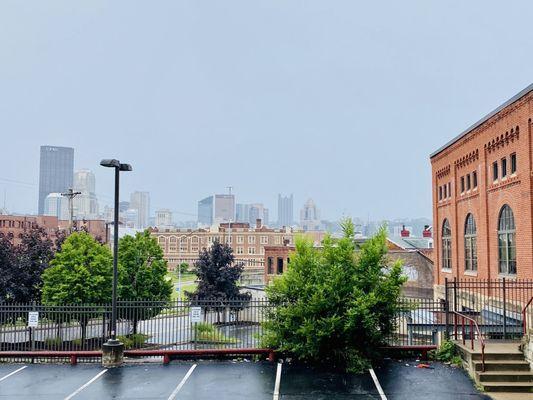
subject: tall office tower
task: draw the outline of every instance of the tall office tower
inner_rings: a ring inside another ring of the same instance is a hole
[[[231,194],[215,194],[217,195],[210,196],[203,199],[198,202],[198,226],[209,226],[223,222],[235,221],[235,196]]]
[[[150,199],[149,192],[141,191],[136,191],[131,194],[130,199],[130,208],[138,211],[138,220],[137,227],[143,229],[149,226]]]
[[[250,206],[251,205],[247,204],[238,203],[237,205],[236,203],[236,222],[249,222],[250,216]]]
[[[173,225],[172,220],[172,212],[168,209],[160,209],[156,211],[155,222],[155,226],[159,228],[169,228]]]
[[[320,213],[313,200],[309,199],[304,205],[300,213],[300,222],[301,228],[305,231],[317,231],[322,230],[322,224],[320,218]]]
[[[73,190],[80,192],[73,200],[74,215],[78,219],[96,219],[98,215],[98,204],[95,192],[95,175],[89,170],[83,169],[85,170],[79,170],[74,173]]]
[[[74,161],[74,149],[68,147],[46,146],[40,146],[40,153],[39,189],[38,212],[41,216],[44,212],[45,199],[51,193],[62,193],[72,187],[73,183]]]
[[[248,221],[252,227],[253,226],[255,225],[257,220],[259,219],[262,221],[262,225],[268,225],[268,220],[269,216],[268,213],[268,209],[264,207],[264,205],[260,203],[256,203],[254,204],[250,204],[249,209],[249,216]]]
[[[46,196],[45,200],[44,205],[43,215],[50,216],[54,216],[61,220],[68,220],[70,213],[69,208],[68,199],[60,193],[51,193]]]
[[[280,195],[282,194],[278,194],[278,224],[281,228],[281,226],[290,226],[294,223],[293,212],[293,194],[289,195],[291,196],[284,197]]]

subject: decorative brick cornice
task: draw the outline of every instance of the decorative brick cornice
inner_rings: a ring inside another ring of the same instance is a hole
[[[478,160],[479,158],[479,151],[477,148],[476,150],[471,152],[456,160],[455,160],[454,164],[457,169],[459,169],[472,163]]]
[[[505,134],[501,134],[484,145],[484,148],[490,153],[515,141],[519,139],[519,128],[517,125],[516,128],[513,128],[509,131],[505,132]]]
[[[459,198],[456,203],[460,203],[465,201],[470,200],[474,198],[479,197],[479,193],[478,191],[474,191],[476,192],[466,194],[459,197]]]
[[[509,115],[529,102],[533,100],[533,92],[531,92],[524,96],[517,101],[503,109],[489,119],[466,134],[466,135],[432,158],[432,161],[435,162],[447,156],[458,148],[462,146],[469,141],[473,139]]]
[[[436,177],[439,179],[441,179],[446,176],[450,174],[451,167],[449,166],[451,165],[447,165],[436,172]]]

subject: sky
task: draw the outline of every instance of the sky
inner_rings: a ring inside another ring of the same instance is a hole
[[[133,165],[133,172],[122,174],[122,199],[128,199],[130,191],[145,190],[151,193],[151,209],[170,208],[178,220],[195,219],[198,200],[232,186],[238,202],[262,202],[270,208],[271,219],[277,219],[277,194],[295,193],[295,217],[307,198],[313,198],[324,218],[333,220],[346,215],[373,219],[431,216],[431,174],[429,154],[533,81],[533,1],[462,0],[348,1],[281,0],[201,1],[2,0],[0,8],[0,208],[5,194],[7,207],[11,212],[36,213],[38,200],[39,148],[42,144],[75,147],[75,168],[87,168],[95,171],[100,204],[112,203],[112,171],[98,166],[101,158],[116,158]]]

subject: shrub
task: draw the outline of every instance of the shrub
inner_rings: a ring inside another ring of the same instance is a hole
[[[288,354],[301,361],[319,364],[327,364],[353,372],[360,372],[368,368],[371,362],[380,356],[379,348],[384,344],[384,339],[395,328],[395,316],[399,311],[398,300],[404,280],[399,262],[388,265],[385,228],[381,229],[378,234],[363,244],[359,253],[355,253],[353,222],[347,220],[343,222],[344,237],[336,240],[326,236],[322,249],[314,248],[312,242],[304,238],[297,238],[295,254],[291,255],[291,263],[286,273],[275,280],[266,290],[272,307],[267,311],[267,321],[264,325],[263,345]]]
[[[449,340],[445,340],[437,350],[435,354],[435,359],[439,361],[450,363],[458,366],[462,365],[462,360],[457,350],[456,346],[453,342]]]

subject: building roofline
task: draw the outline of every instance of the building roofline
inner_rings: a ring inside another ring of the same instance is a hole
[[[494,116],[502,110],[526,95],[533,90],[533,83],[527,87],[511,98],[489,113],[469,127],[464,131],[441,147],[430,155],[430,159],[434,157],[449,147],[454,144],[467,135],[472,131]]]

